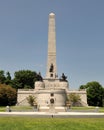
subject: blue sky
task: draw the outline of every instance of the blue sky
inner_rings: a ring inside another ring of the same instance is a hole
[[[47,56],[48,34],[48,17],[49,13],[54,12],[56,16],[56,30],[57,52],[57,65],[59,78],[63,72],[68,76],[69,84],[71,89],[78,89],[79,85],[85,84],[90,81],[96,81],[100,82],[100,84],[104,86],[104,0],[0,0],[0,70],[9,71],[13,77],[14,72],[19,70],[26,69],[32,70],[37,72],[41,71],[42,76],[45,77],[46,70]]]

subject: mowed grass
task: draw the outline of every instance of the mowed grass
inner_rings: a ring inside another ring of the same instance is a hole
[[[82,111],[80,110],[84,111],[88,111],[95,112],[96,111],[96,107],[89,106],[87,107],[71,107],[71,109],[69,110],[74,111],[72,110],[78,111]],[[11,110],[22,111],[29,111],[30,110],[31,111],[32,110],[33,112],[34,108],[30,106],[11,106],[10,108]],[[6,111],[6,107],[4,107],[0,106],[0,112],[5,112]],[[104,112],[104,107],[99,107],[99,111],[98,109],[99,112]]]
[[[26,117],[0,117],[0,130],[104,130],[104,118],[42,118]]]

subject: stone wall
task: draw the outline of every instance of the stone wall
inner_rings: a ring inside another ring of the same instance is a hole
[[[67,91],[67,94],[72,94],[70,93],[78,94],[80,97],[82,106],[88,106],[87,101],[87,95],[86,90],[81,90],[77,91],[73,90],[74,91]]]
[[[55,89],[55,90],[53,89],[49,90],[51,89],[43,90],[45,89],[37,90],[32,89],[28,90],[25,90],[22,89],[18,90],[17,105],[29,105],[26,98],[30,95],[32,95],[36,97],[37,97],[37,101],[39,106],[41,106],[48,107],[50,104],[50,99],[53,98],[54,100],[54,105],[57,106],[65,106],[66,96],[67,95],[73,93],[78,94],[80,96],[81,100],[82,107],[83,106],[88,106],[87,101],[87,99],[86,90],[78,91],[67,91],[64,89]],[[54,96],[51,96],[52,93],[54,93]]]
[[[19,89],[18,91],[17,100],[17,105],[21,105],[26,106],[30,104],[27,102],[27,97],[30,95],[34,95],[34,89],[25,89],[27,90],[23,89]]]

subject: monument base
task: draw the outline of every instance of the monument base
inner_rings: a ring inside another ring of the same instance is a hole
[[[28,101],[27,100],[27,96],[28,98],[30,94],[31,95],[35,97],[36,97],[36,99],[38,111],[43,112],[48,112],[52,113],[57,112],[63,112],[67,111],[66,108],[68,104],[66,104],[67,98],[68,95],[73,94],[78,94],[80,96],[81,100],[80,102],[81,106],[88,106],[87,103],[87,99],[86,90],[74,91],[70,91],[68,88],[68,82],[63,82],[57,79],[56,80],[54,79],[49,80],[47,79],[48,80],[44,79],[46,80],[40,81],[35,82],[35,89],[26,90],[22,89],[23,90],[18,90],[18,99],[17,97],[18,102],[17,105],[29,105]]]
[[[40,107],[39,110],[39,112],[45,112],[49,113],[47,112],[51,113],[64,112],[66,112],[66,107],[52,107],[54,108],[46,107]]]

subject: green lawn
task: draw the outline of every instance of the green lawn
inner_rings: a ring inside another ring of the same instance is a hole
[[[33,110],[33,107],[29,106],[11,106],[10,109],[13,110],[18,110],[16,111],[25,110],[23,111]],[[6,111],[6,107],[0,107],[0,112],[5,112]]]
[[[89,118],[91,119],[87,118],[41,118],[25,117],[0,117],[0,130],[104,130],[104,118]]]
[[[73,110],[80,111],[82,110],[83,111],[89,111],[93,112],[96,111],[96,107],[92,106],[87,106],[89,107],[74,107],[70,108]],[[103,112],[104,114],[104,107],[99,107],[98,111],[101,112]]]
[[[21,111],[19,110],[27,111],[35,109],[34,108],[30,106],[14,106],[10,107],[13,111],[14,110]],[[86,110],[91,111],[89,110],[94,111],[95,111],[96,107],[93,107],[90,106],[86,107],[71,107],[71,110],[79,111],[83,110],[81,111],[88,111]],[[0,112],[5,112],[6,111],[6,107],[0,107]],[[100,107],[99,110],[99,112],[104,112],[104,107]]]

